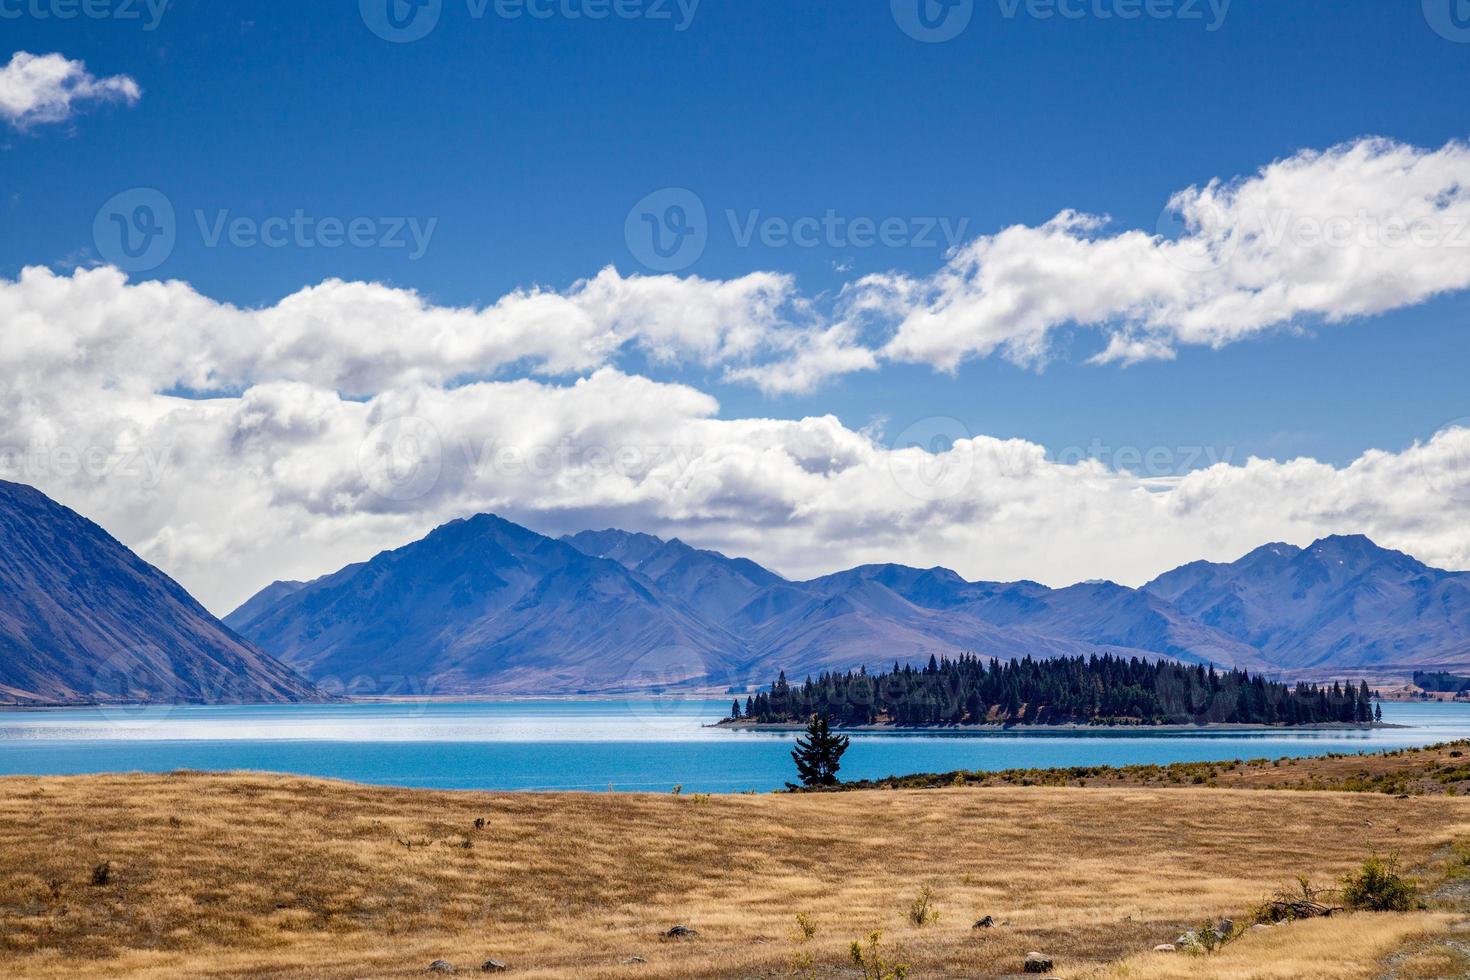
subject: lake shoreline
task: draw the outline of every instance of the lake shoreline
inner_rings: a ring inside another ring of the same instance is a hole
[[[1383,722],[1363,723],[1345,723],[1337,722],[1296,725],[1279,725],[1236,723],[1172,724],[1154,725],[1119,725],[1068,723],[1064,724],[1009,724],[900,726],[892,724],[833,726],[833,731],[872,734],[896,733],[933,734],[1004,734],[1053,733],[1074,734],[1094,732],[1148,733],[1237,732],[1364,731],[1413,727]],[[802,723],[756,723],[727,720],[703,727],[733,731],[768,732],[804,732],[808,726]]]

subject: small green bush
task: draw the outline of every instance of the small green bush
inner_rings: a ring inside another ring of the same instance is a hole
[[[1383,859],[1375,855],[1364,862],[1358,871],[1344,876],[1342,880],[1342,895],[1344,904],[1354,909],[1370,911],[1407,911],[1416,907],[1417,887],[1412,881],[1399,873],[1398,858],[1391,856]]]
[[[864,980],[906,980],[909,970],[908,965],[886,962],[881,943],[881,932],[875,930],[867,938],[866,948],[861,941],[852,941],[850,948],[850,954],[853,964],[859,969]]]
[[[917,897],[912,901],[906,915],[907,919],[916,927],[922,927],[938,920],[939,913],[934,904],[935,895],[931,887],[926,885],[921,890]]]

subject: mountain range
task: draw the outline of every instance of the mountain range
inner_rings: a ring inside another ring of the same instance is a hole
[[[0,694],[0,702],[26,704],[93,702],[280,702],[318,698],[315,686],[223,625],[174,581],[142,560],[96,525],[28,486],[0,481]]]
[[[1470,574],[1438,570],[1358,536],[1328,537],[1304,548],[1272,543],[1226,565],[1196,561],[1135,589],[1103,581],[1052,589],[1034,582],[970,582],[949,569],[871,564],[806,581],[791,581],[754,562],[648,535],[611,529],[553,539],[489,514],[441,526],[423,539],[309,583],[277,582],[225,618],[226,625],[315,681],[362,693],[448,694],[607,693],[694,686],[742,690],[768,683],[782,669],[793,677],[972,651],[1001,658],[1110,652],[1298,675],[1470,665]]]
[[[321,697],[321,689],[380,694],[616,693],[678,688],[743,690],[765,685],[781,670],[794,677],[972,651],[999,658],[1114,653],[1239,667],[1280,676],[1406,675],[1415,668],[1470,668],[1470,574],[1439,570],[1359,536],[1327,537],[1306,547],[1270,543],[1230,563],[1193,562],[1137,588],[1096,581],[1055,589],[1033,582],[970,582],[949,569],[868,565],[796,582],[751,561],[648,535],[612,529],[551,538],[489,514],[451,522],[415,542],[310,582],[280,581],[266,588],[220,622],[174,582],[94,524],[29,487],[0,481],[0,703],[291,701]]]

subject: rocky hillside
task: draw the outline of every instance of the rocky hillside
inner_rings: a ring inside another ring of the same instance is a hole
[[[147,702],[277,702],[317,698],[312,684],[223,625],[175,582],[131,552],[96,525],[27,486],[0,481],[0,650],[0,703]]]

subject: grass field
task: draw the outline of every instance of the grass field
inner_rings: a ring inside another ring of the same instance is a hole
[[[1376,792],[1394,795],[1470,795],[1470,740],[1425,747],[1364,754],[1334,754],[1313,758],[1286,758],[1215,762],[1185,762],[1166,765],[1092,766],[1045,769],[1015,769],[996,772],[955,771],[939,774],[916,774],[844,784],[842,790],[947,788],[959,784],[971,786],[1044,786],[1165,788],[1190,787],[1324,791]]]
[[[848,944],[874,931],[913,977],[982,977],[1018,973],[1029,949],[1053,956],[1056,977],[1459,977],[1456,897],[1417,913],[1357,913],[1249,934],[1209,959],[1150,951],[1206,917],[1242,918],[1253,905],[1300,873],[1326,884],[1374,851],[1395,852],[1431,885],[1462,862],[1452,845],[1470,840],[1470,801],[1452,797],[1208,789],[1002,787],[872,791],[817,795],[661,796],[594,794],[479,794],[392,790],[288,777],[185,774],[0,779],[0,975],[8,977],[417,977],[441,957],[469,973],[493,957],[524,977],[855,977]],[[904,913],[923,886],[932,889],[939,919],[919,928]],[[680,922],[698,931],[695,938],[665,941],[660,933]],[[808,915],[815,936],[798,940],[797,913]],[[970,928],[984,914],[1001,923],[990,931]],[[101,863],[112,862],[106,884],[92,880]]]

